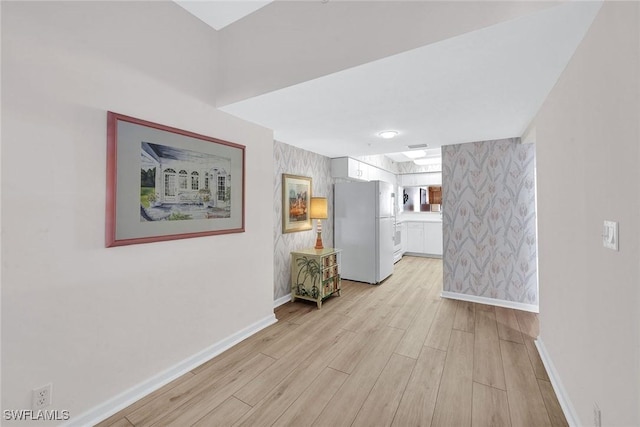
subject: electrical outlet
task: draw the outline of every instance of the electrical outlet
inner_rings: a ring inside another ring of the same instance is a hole
[[[37,410],[49,406],[52,402],[52,382],[39,388],[32,390],[32,410]]]
[[[597,403],[594,403],[593,412],[593,418],[594,426],[597,427],[602,427],[602,424],[601,411]]]

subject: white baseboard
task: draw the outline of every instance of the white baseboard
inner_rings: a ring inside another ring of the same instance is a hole
[[[73,417],[64,425],[69,427],[94,425],[102,421],[186,373],[192,370],[236,344],[263,329],[277,322],[276,315],[272,314],[259,321],[193,355],[164,371],[84,413]]]
[[[290,301],[291,301],[291,294],[288,294],[284,296],[275,300],[274,301],[274,309]]]
[[[551,383],[569,426],[574,427],[580,427],[579,419],[565,389],[544,345],[540,337],[538,339],[534,341],[539,354],[549,376]]]
[[[530,312],[539,313],[539,307],[535,305],[515,302],[511,301],[464,294],[452,292],[444,291],[440,295],[445,298],[460,300],[477,303],[521,310]]]
[[[402,255],[404,256],[423,257],[427,258],[431,258],[442,259],[443,257],[442,255],[438,254],[417,253],[411,252],[406,252]]]

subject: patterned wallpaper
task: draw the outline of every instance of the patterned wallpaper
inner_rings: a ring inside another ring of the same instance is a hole
[[[397,163],[397,173],[402,174],[414,173],[435,172],[442,172],[442,165],[438,164],[432,165],[422,165],[424,166],[417,165],[412,161],[407,162],[403,162]]]
[[[333,247],[333,191],[330,158],[279,142],[274,140],[273,160],[274,164],[273,188],[274,213],[274,301],[290,293],[290,251],[314,246],[316,238],[316,221],[314,220],[312,230],[282,234],[282,173],[312,177],[312,196],[326,196],[328,200],[329,219],[322,221],[322,238],[324,247]]]
[[[352,157],[355,159],[391,172],[395,174],[421,173],[426,172],[441,172],[441,165],[423,165],[425,166],[416,165],[413,161],[401,162],[396,162],[384,155],[370,155],[366,156]]]
[[[538,305],[536,247],[535,176],[535,147],[531,144],[519,144],[519,138],[454,145],[443,147],[443,183],[444,291],[534,305]]]

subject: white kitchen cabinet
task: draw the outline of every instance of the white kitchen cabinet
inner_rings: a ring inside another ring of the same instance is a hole
[[[384,170],[381,169],[382,173],[381,176],[382,176],[381,180],[384,181],[388,182],[394,185],[396,185],[397,181],[396,176],[394,173]]]
[[[380,169],[376,167],[369,165],[365,164],[365,168],[366,166],[368,170],[368,177],[369,181],[374,181],[379,180],[384,181],[384,179],[380,179],[383,171]]]
[[[346,178],[361,181],[369,181],[369,170],[368,165],[348,157],[343,157],[341,158],[336,158],[331,160],[332,177],[337,178]]]
[[[373,181],[378,180],[394,184],[396,183],[395,174],[380,168],[368,164],[349,157],[343,157],[331,159],[331,173],[333,178],[345,178],[360,181]]]
[[[402,239],[406,242],[406,252],[418,255],[442,257],[443,251],[443,241],[442,222],[436,221],[406,221],[406,239]]]
[[[427,173],[420,173],[404,174],[400,175],[400,183],[403,187],[412,186],[421,186],[442,185],[442,172],[429,172]]]
[[[424,225],[425,244],[424,251],[426,254],[442,256],[443,252],[443,239],[442,222],[425,222]]]
[[[407,222],[407,252],[414,253],[424,253],[424,226],[422,222]]]
[[[396,181],[395,174],[392,173],[380,168],[373,166],[369,166],[369,181],[378,180],[390,183],[395,185]]]

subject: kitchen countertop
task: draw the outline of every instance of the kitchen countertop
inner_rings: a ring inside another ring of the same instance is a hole
[[[440,213],[403,213],[398,217],[397,221],[398,223],[403,222],[437,222],[442,223],[442,218]]]

